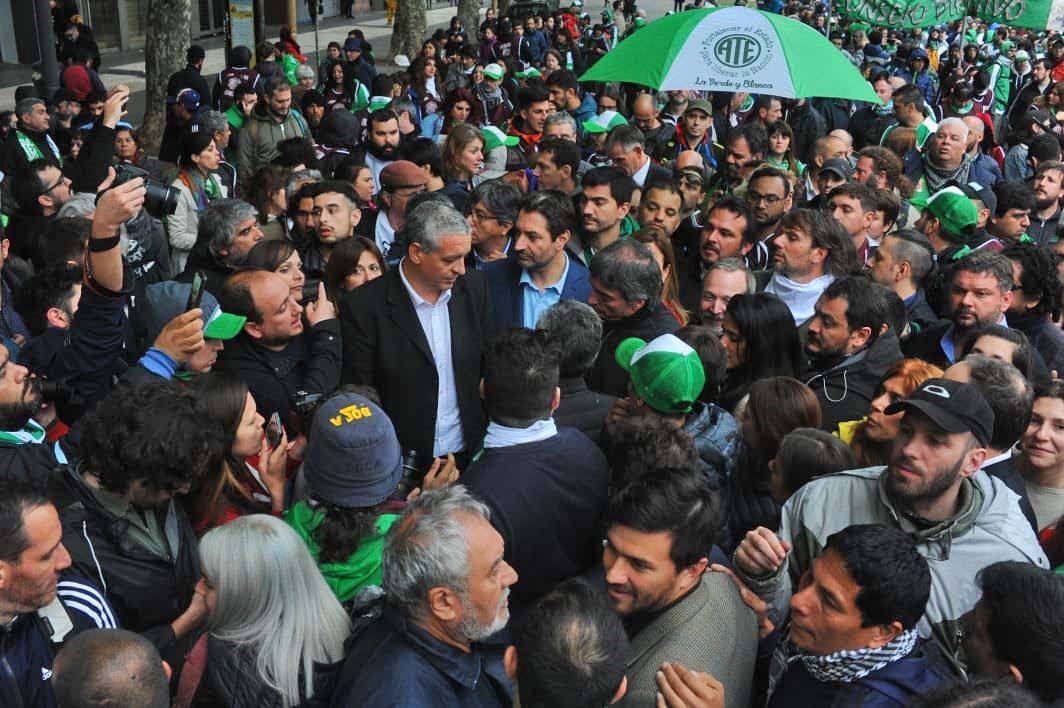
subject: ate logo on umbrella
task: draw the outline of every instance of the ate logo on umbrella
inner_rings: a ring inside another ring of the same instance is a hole
[[[765,93],[782,97],[834,97],[881,103],[871,86],[852,63],[816,30],[793,19],[744,7],[722,7],[687,11],[656,20],[621,42],[581,77],[581,81],[621,81],[640,84],[660,90],[692,89],[709,91]]]
[[[733,79],[746,78],[762,70],[772,59],[772,41],[761,28],[740,25],[721,27],[707,36],[701,43],[701,56],[710,70]]]
[[[728,35],[717,41],[716,45],[713,49],[714,57],[723,64],[732,68],[742,68],[754,63],[760,56],[762,52],[762,46],[760,42],[751,36],[740,34]]]

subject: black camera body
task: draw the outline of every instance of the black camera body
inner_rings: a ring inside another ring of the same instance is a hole
[[[129,163],[121,163],[115,167],[116,175],[111,187],[117,186],[138,177],[143,179],[146,190],[144,208],[148,214],[158,219],[171,215],[175,212],[178,200],[178,191],[170,185],[151,177],[150,173],[143,169]]]

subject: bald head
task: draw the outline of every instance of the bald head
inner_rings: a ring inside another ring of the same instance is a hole
[[[632,115],[637,121],[648,120],[656,118],[656,105],[654,97],[652,95],[644,93],[637,96],[633,102]]]
[[[104,706],[112,708],[166,708],[170,705],[169,694],[169,678],[159,653],[149,641],[137,634],[121,629],[84,631],[66,642],[54,661],[52,683],[58,708],[86,708]]]
[[[889,84],[894,91],[906,85],[906,80],[898,76],[893,76],[888,79]]]
[[[830,132],[828,136],[836,138],[844,144],[847,150],[853,149],[853,138],[848,131],[841,129],[835,129]]]
[[[969,133],[967,139],[966,146],[969,151],[976,145],[981,143],[985,134],[985,125],[982,120],[974,116],[965,116],[960,120],[968,127]]]
[[[814,145],[814,157],[817,170],[828,160],[834,158],[846,158],[847,146],[845,142],[836,136],[831,135],[827,135],[817,139]]]
[[[698,152],[691,150],[687,150],[681,152],[677,157],[673,167],[677,172],[688,167],[692,167],[702,169],[704,164],[702,156]]]

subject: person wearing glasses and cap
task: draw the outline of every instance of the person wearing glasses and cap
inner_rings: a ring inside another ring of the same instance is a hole
[[[915,538],[919,552],[931,561],[931,598],[917,627],[920,637],[933,639],[949,662],[960,669],[961,618],[973,609],[981,593],[974,579],[983,568],[1000,560],[1015,560],[1047,568],[1047,560],[1015,498],[1002,481],[981,470],[993,432],[994,414],[976,386],[944,379],[928,379],[905,400],[895,402],[885,410],[888,415],[903,414],[888,466],[845,471],[808,482],[785,503],[778,532],[761,527],[748,534],[733,556],[738,574],[769,606],[768,616],[776,622],[786,614],[789,600],[832,534],[855,524],[877,524],[901,529]]]

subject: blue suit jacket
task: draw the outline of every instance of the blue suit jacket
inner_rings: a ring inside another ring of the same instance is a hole
[[[523,269],[515,258],[489,262],[483,272],[487,280],[489,296],[491,300],[496,329],[523,326],[523,296],[520,281]],[[590,278],[587,268],[575,259],[569,256],[569,270],[562,290],[561,299],[568,299],[586,302],[591,292]]]

